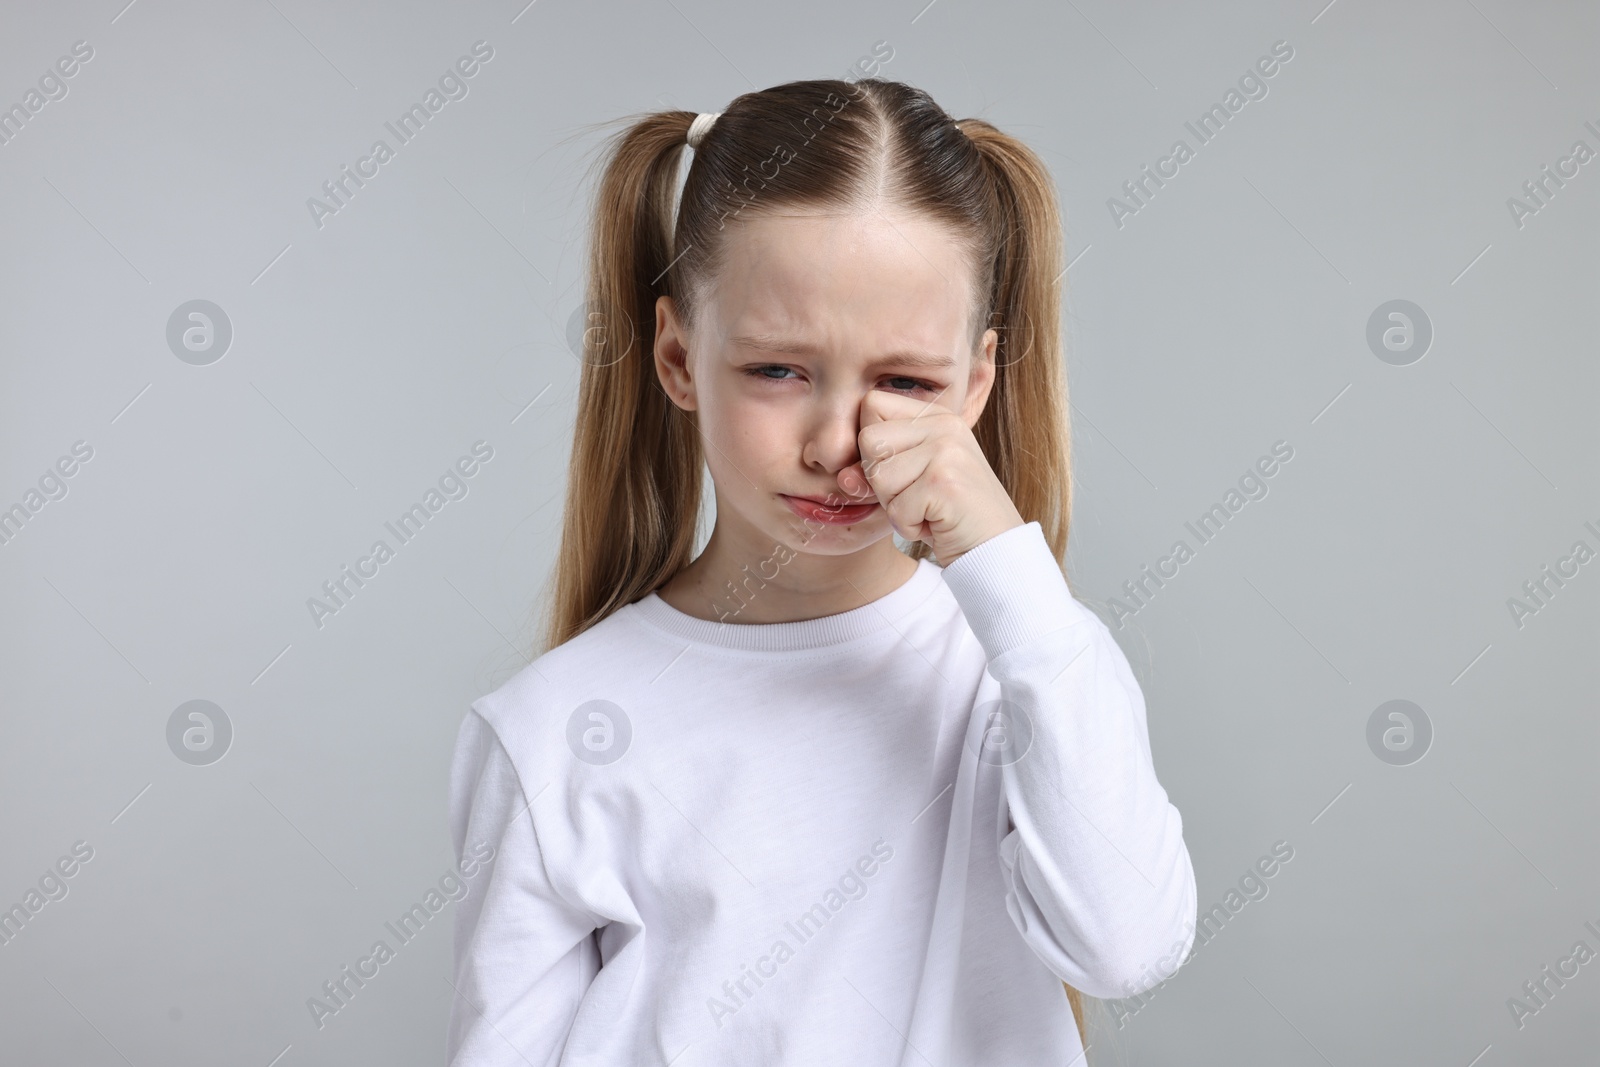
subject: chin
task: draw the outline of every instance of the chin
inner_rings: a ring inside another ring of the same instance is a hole
[[[810,525],[801,519],[793,519],[793,524],[784,527],[777,539],[796,553],[818,556],[846,556],[855,554],[890,535],[893,529],[880,517],[882,513],[852,526]]]

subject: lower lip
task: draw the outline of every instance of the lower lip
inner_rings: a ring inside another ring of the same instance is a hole
[[[853,525],[863,521],[879,508],[879,504],[875,502],[869,504],[830,506],[791,496],[780,494],[791,509],[800,516],[818,522],[835,525]]]

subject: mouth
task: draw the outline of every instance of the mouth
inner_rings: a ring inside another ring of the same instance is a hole
[[[847,503],[844,497],[836,495],[831,499],[779,494],[792,511],[801,517],[832,525],[854,525],[864,520],[881,507],[875,500],[857,504]]]

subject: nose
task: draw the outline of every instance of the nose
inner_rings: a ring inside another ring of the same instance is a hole
[[[806,427],[802,456],[803,462],[813,469],[835,476],[843,469],[859,461],[859,435],[862,398],[859,393],[852,392],[820,397]]]

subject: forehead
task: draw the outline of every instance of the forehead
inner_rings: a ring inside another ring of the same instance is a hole
[[[905,344],[940,351],[966,348],[973,280],[971,261],[948,228],[929,217],[884,209],[835,214],[790,214],[745,218],[728,230],[724,267],[710,287],[719,335],[758,333],[801,337],[841,350]]]

